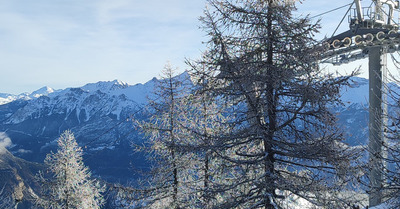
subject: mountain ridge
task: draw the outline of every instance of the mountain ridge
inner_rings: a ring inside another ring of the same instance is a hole
[[[154,78],[146,83],[131,85],[118,80],[90,83],[81,87],[50,91],[49,88],[42,88],[43,95],[39,97],[22,98],[0,105],[0,131],[6,132],[16,145],[9,150],[16,156],[33,162],[42,162],[46,154],[55,149],[58,136],[65,130],[69,129],[75,134],[78,144],[84,148],[86,162],[93,171],[94,174],[111,181],[128,181],[137,176],[135,169],[145,167],[146,161],[142,155],[133,152],[132,143],[143,143],[143,136],[134,128],[130,118],[134,117],[138,119],[147,117],[140,112],[159,80]],[[368,137],[368,113],[367,109],[368,93],[368,80],[364,78],[353,77],[351,87],[343,88],[341,96],[345,105],[335,110],[338,115],[338,122],[347,137],[346,143],[353,145],[365,144]],[[179,75],[179,79],[185,80],[190,75],[186,72]]]
[[[120,174],[126,176],[134,176],[131,170],[132,164],[139,165],[144,161],[140,155],[132,152],[131,143],[142,139],[135,132],[130,118],[141,109],[146,102],[146,98],[151,92],[158,79],[153,79],[143,84],[130,85],[118,80],[97,82],[87,84],[81,87],[58,90],[53,90],[48,87],[44,87],[34,92],[17,97],[12,101],[0,105],[0,130],[6,132],[13,141],[14,146],[10,148],[11,153],[26,160],[37,162],[43,162],[45,155],[56,148],[56,140],[62,131],[69,129],[74,132],[80,146],[84,147],[85,155],[91,158],[87,163],[94,168],[93,173],[108,179],[119,180],[111,169],[123,170]],[[130,177],[121,178],[127,181]],[[35,97],[29,95],[36,95]]]

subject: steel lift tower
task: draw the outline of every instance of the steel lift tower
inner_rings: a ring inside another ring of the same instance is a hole
[[[385,141],[384,132],[384,128],[387,122],[386,116],[387,112],[387,98],[384,85],[387,78],[387,54],[399,50],[400,39],[398,17],[396,22],[394,12],[399,12],[399,1],[391,0],[374,0],[370,7],[361,7],[361,0],[355,0],[347,12],[350,12],[348,18],[350,26],[349,30],[337,35],[323,41],[323,46],[327,47],[328,51],[322,55],[321,63],[330,63],[336,65],[350,62],[367,57],[369,58],[369,142],[368,146],[370,171],[369,176],[370,183],[369,206],[376,206],[382,202],[382,190],[385,182],[384,178],[385,160],[387,154],[384,147]]]

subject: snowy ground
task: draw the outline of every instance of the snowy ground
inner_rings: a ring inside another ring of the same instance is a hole
[[[303,198],[300,197],[293,194],[288,194],[290,193],[285,192],[284,196],[288,197],[282,201],[280,205],[285,209],[317,209],[321,208]],[[340,198],[344,200],[350,200],[358,203],[356,204],[361,208],[365,208],[365,207],[368,203],[368,196],[365,194],[359,193],[352,191],[347,191],[340,195]],[[388,207],[384,207],[384,205],[380,206],[382,207],[375,207],[372,209],[388,209]],[[329,196],[329,194],[326,195]],[[373,208],[368,208],[371,209]]]

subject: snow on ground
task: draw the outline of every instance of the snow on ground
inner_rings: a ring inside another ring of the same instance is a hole
[[[316,205],[303,198],[296,195],[288,191],[284,191],[284,192],[279,193],[285,196],[286,198],[282,200],[279,204],[285,209],[317,209],[321,208],[321,207]],[[337,197],[342,200],[347,202],[348,201],[355,202],[360,208],[364,208],[368,203],[368,195],[362,192],[348,191],[342,191]],[[326,207],[322,207],[323,208],[335,208],[335,206],[334,205],[330,205]],[[384,207],[382,208],[377,207],[379,208],[373,208],[376,209],[389,209]],[[327,193],[326,196],[327,197],[331,196],[331,194]]]
[[[380,205],[373,207],[368,208],[370,209],[388,209],[393,208],[388,205],[390,204],[383,203],[385,204],[380,204]]]

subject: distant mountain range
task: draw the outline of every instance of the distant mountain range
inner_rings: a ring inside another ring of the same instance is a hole
[[[30,161],[43,162],[45,155],[56,148],[56,140],[63,131],[69,129],[73,131],[80,146],[84,147],[85,160],[95,175],[100,175],[104,178],[111,181],[126,181],[135,177],[135,171],[144,161],[142,157],[132,151],[131,143],[141,141],[130,119],[134,113],[138,113],[135,117],[140,117],[140,110],[146,101],[146,97],[152,90],[158,79],[154,79],[144,84],[130,85],[118,80],[88,84],[79,88],[70,88],[55,91],[50,88],[45,87],[30,94],[13,95],[9,94],[0,94],[1,105],[0,106],[0,132],[6,132],[11,139],[13,144],[9,149],[14,155]]]
[[[0,105],[12,102],[16,100],[29,100],[40,97],[40,96],[47,95],[53,93],[54,93],[54,91],[53,89],[46,86],[45,86],[31,93],[25,93],[17,95],[10,94],[6,93],[0,93]]]
[[[106,82],[91,83],[79,88],[69,88],[61,90],[56,90],[46,87],[40,89],[29,94],[13,95],[4,93],[0,95],[0,132],[6,132],[11,139],[13,144],[9,149],[11,153],[26,160],[42,163],[47,153],[56,149],[56,140],[64,130],[69,129],[73,131],[80,146],[84,148],[84,161],[90,168],[95,176],[100,176],[107,181],[124,183],[136,178],[139,170],[146,167],[146,161],[142,155],[133,152],[132,143],[140,143],[144,140],[133,126],[130,118],[134,116],[138,118],[143,117],[140,111],[146,103],[146,97],[150,95],[158,80],[154,78],[146,83],[133,85],[117,80]],[[342,98],[345,104],[343,107],[335,109],[338,115],[338,123],[345,131],[348,138],[347,143],[353,145],[365,144],[368,137],[368,104],[368,80],[361,78],[353,78],[354,84],[352,88],[343,89]],[[179,76],[189,76],[185,73]]]

